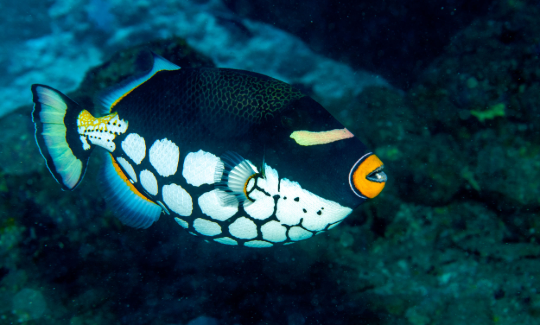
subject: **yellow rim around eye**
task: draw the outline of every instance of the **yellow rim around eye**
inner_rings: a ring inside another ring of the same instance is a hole
[[[384,189],[386,181],[386,175],[382,172],[383,164],[381,160],[375,155],[371,154],[362,161],[362,157],[353,168],[350,181],[356,190],[355,194],[358,190],[362,196],[369,198],[374,198]]]

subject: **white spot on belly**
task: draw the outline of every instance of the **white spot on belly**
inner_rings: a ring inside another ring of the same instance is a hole
[[[175,217],[175,221],[181,226],[186,229],[189,227],[188,221],[187,223],[185,220]]]
[[[150,194],[155,196],[158,192],[158,187],[157,180],[153,173],[145,169],[145,170],[141,171],[140,176],[139,174],[140,181],[144,189]]]
[[[281,223],[287,225],[297,225],[303,218],[302,226],[311,231],[319,231],[324,229],[329,224],[342,220],[352,212],[350,208],[341,206],[339,203],[324,199],[304,189],[296,182],[291,181],[287,179],[282,179],[280,187],[280,198],[277,203],[276,216]]]
[[[278,189],[279,180],[278,176],[278,172],[274,169],[267,165],[265,165],[265,179],[258,178],[257,182],[257,186],[263,189],[272,196],[279,194]]]
[[[163,186],[162,191],[163,200],[170,209],[180,215],[185,216],[191,216],[193,208],[193,204],[192,199],[188,192],[179,185],[175,184],[172,184]]]
[[[289,229],[289,236],[291,240],[296,241],[303,240],[309,238],[314,234],[300,227],[296,226]]]
[[[213,184],[216,167],[220,161],[220,160],[216,155],[200,150],[194,153],[192,152],[187,155],[184,161],[182,174],[183,176],[189,184],[197,187],[203,184]]]
[[[151,164],[155,168],[159,175],[166,177],[173,175],[176,173],[178,167],[179,157],[180,152],[178,146],[171,141],[165,138],[161,140],[156,140],[149,150],[149,159]]]
[[[266,195],[259,190],[255,190],[249,194],[250,198],[256,200],[248,205],[244,204],[244,208],[247,213],[254,219],[263,220],[269,217],[273,214],[274,210],[275,203],[273,198]]]
[[[227,245],[238,245],[237,241],[234,240],[234,239],[227,237],[223,237],[219,238],[216,238],[213,240],[219,243]]]
[[[282,242],[286,240],[287,239],[286,232],[287,231],[286,227],[282,226],[278,221],[271,221],[264,224],[261,228],[261,230],[263,238],[269,241],[274,242]]]
[[[259,248],[264,248],[273,246],[274,245],[270,243],[265,241],[258,240],[254,240],[252,241],[246,242],[244,245],[248,247]]]
[[[223,221],[227,220],[238,212],[238,204],[237,200],[231,201],[235,203],[228,205],[223,205],[221,195],[226,195],[233,196],[217,189],[213,190],[205,193],[198,198],[198,203],[203,213],[208,216],[216,220]]]
[[[194,221],[193,227],[194,225],[195,230],[201,234],[208,236],[213,236],[217,235],[221,233],[221,229],[220,225],[214,222],[207,220],[199,218]]]
[[[254,178],[250,178],[246,186],[246,191],[249,192],[252,190],[255,184],[255,180]]]
[[[127,160],[122,157],[118,157],[117,160],[118,162],[121,166],[126,172],[131,179],[135,182],[137,182],[137,177],[135,171],[131,165]]]
[[[131,133],[122,141],[121,145],[123,150],[129,158],[133,160],[137,165],[141,163],[144,158],[146,154],[146,150],[145,141],[142,137],[135,133]]]
[[[257,237],[257,229],[256,224],[252,221],[245,217],[240,217],[234,222],[229,226],[229,232],[235,237],[242,239],[252,239]]]
[[[269,166],[265,164],[265,178],[257,178],[257,186],[267,192],[270,196],[268,196],[262,192],[256,189],[249,193],[249,197],[255,201],[244,205],[245,210],[253,219],[263,220],[269,217],[273,214],[275,206],[275,202],[272,196],[276,195],[278,194],[278,186],[279,180],[277,171]],[[246,190],[250,191],[254,185],[254,181],[253,179],[248,182]]]

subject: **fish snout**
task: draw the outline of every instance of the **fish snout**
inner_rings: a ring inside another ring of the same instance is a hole
[[[357,195],[369,198],[375,198],[384,189],[387,179],[387,175],[383,172],[384,165],[380,159],[374,154],[368,154],[360,159],[353,167],[351,170],[349,181],[352,189]]]

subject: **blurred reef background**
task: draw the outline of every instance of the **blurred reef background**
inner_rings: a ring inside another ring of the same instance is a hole
[[[164,324],[168,325],[283,324],[412,324],[540,324],[540,8],[540,2],[521,0],[366,1],[214,0],[172,1],[79,0],[65,1],[1,2],[0,98],[0,324]],[[389,180],[381,196],[357,209],[335,230],[291,246],[262,249],[239,249],[202,241],[185,234],[166,214],[148,230],[137,230],[124,226],[110,214],[96,188],[97,163],[91,163],[84,181],[74,192],[62,192],[47,170],[32,136],[30,83],[45,83],[68,93],[76,101],[90,105],[94,93],[135,73],[134,62],[142,49],[150,49],[181,66],[215,66],[252,70],[292,83],[321,102],[384,161]]]

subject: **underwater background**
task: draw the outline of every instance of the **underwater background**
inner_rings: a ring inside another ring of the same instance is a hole
[[[217,0],[163,1],[87,0],[58,1],[0,1],[1,26],[0,43],[0,228],[0,324],[165,324],[169,325],[276,324],[540,324],[540,60],[540,2],[523,0],[363,1]],[[235,248],[203,241],[178,230],[173,219],[164,217],[147,230],[138,230],[123,225],[108,210],[97,188],[97,163],[91,163],[83,183],[73,192],[63,192],[48,171],[34,141],[30,84],[43,82],[64,92],[79,102],[90,104],[94,94],[136,72],[134,62],[141,50],[149,49],[184,67],[215,66],[251,70],[289,82],[315,98],[375,152],[385,164],[388,183],[380,196],[361,206],[332,231],[292,245],[265,249]]]

